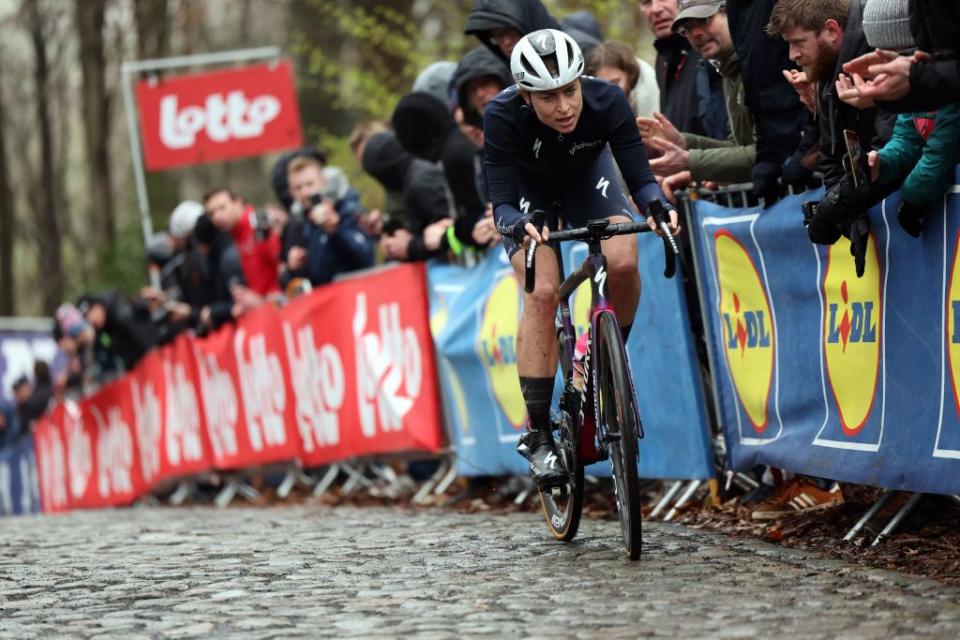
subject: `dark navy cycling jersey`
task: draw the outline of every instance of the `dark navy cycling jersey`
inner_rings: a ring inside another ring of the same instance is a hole
[[[504,90],[487,105],[484,114],[484,152],[487,183],[498,229],[504,234],[530,213],[521,201],[521,184],[536,184],[540,191],[554,190],[559,193],[567,183],[592,172],[608,144],[635,203],[643,209],[653,198],[666,201],[650,169],[645,147],[640,137],[634,116],[622,90],[611,83],[584,75],[581,84],[583,107],[577,126],[570,134],[561,134],[540,122],[532,108],[526,105],[516,85]]]

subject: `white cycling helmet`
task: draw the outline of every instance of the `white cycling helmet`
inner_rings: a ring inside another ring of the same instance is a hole
[[[577,79],[584,72],[584,57],[578,44],[566,33],[553,29],[543,29],[531,33],[523,37],[514,48],[511,57],[511,71],[514,79],[519,87],[527,91],[546,91],[558,89]]]

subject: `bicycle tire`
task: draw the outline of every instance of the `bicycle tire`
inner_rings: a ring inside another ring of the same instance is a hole
[[[603,312],[597,319],[597,332],[595,352],[598,356],[594,361],[597,371],[600,417],[603,421],[605,434],[609,449],[619,518],[626,552],[631,560],[638,560],[642,546],[642,531],[641,508],[638,469],[638,442],[637,431],[638,413],[635,406],[622,338],[617,320],[611,312]]]
[[[578,407],[573,407],[572,414],[566,414],[561,411],[556,412],[562,418],[555,436],[558,451],[567,470],[568,480],[564,486],[545,490],[538,488],[544,518],[550,532],[557,540],[568,542],[574,539],[578,531],[582,513],[584,484],[584,469],[579,453],[580,423]],[[560,364],[564,383],[571,378],[572,356],[567,350],[561,332],[558,336],[559,344]]]

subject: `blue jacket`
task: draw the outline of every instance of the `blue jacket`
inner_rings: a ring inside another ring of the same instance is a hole
[[[362,211],[358,193],[354,189],[350,189],[345,196],[335,203],[334,207],[341,219],[335,233],[329,234],[321,227],[313,223],[308,219],[303,222],[303,233],[308,253],[307,276],[313,286],[328,283],[338,274],[370,267],[374,261],[373,241],[361,230],[356,218]]]

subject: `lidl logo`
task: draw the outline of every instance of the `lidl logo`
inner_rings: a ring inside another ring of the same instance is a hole
[[[775,356],[775,338],[768,296],[754,262],[742,244],[729,231],[721,230],[714,235],[719,289],[719,312],[723,334],[725,356],[738,398],[755,431],[763,434],[768,424],[768,402],[773,380]]]
[[[526,410],[520,389],[517,368],[516,339],[520,309],[520,288],[515,275],[509,273],[500,279],[491,292],[484,308],[477,340],[477,351],[487,375],[493,393],[508,422],[516,429],[521,429],[526,420]]]
[[[960,309],[960,231],[955,239],[955,246],[950,279],[947,294],[946,327],[947,350],[949,361],[952,386],[953,386],[955,407],[960,417],[960,325],[957,320]]]
[[[868,244],[864,278],[857,278],[853,261],[850,257],[849,241],[843,238],[828,249],[826,274],[823,283],[825,307],[823,342],[827,373],[836,403],[842,428],[848,436],[856,435],[865,425],[870,415],[876,394],[880,369],[880,342],[882,309],[880,284],[881,274],[875,238],[871,235]]]

